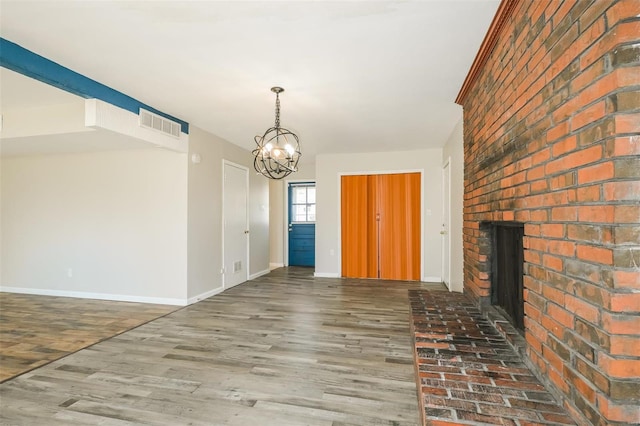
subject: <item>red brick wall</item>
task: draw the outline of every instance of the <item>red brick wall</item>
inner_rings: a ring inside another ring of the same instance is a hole
[[[497,33],[496,45],[459,101],[464,106],[465,191],[464,212],[465,291],[484,302],[489,294],[491,242],[483,224],[489,221],[517,221],[525,223],[525,318],[527,354],[540,373],[564,397],[564,404],[579,421],[596,425],[640,423],[640,0],[515,0],[508,3],[515,7]]]

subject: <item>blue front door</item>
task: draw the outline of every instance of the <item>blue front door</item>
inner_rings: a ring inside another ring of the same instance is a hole
[[[311,182],[305,183],[290,183],[288,191],[289,199],[289,225],[288,229],[289,233],[288,243],[289,247],[289,266],[315,266],[315,210],[316,206],[315,199],[315,183]]]

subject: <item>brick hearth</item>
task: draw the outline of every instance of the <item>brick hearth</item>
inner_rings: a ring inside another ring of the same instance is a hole
[[[525,365],[521,357],[482,314],[471,299],[459,293],[435,292],[420,290],[409,290],[409,296],[412,314],[412,331],[414,338],[414,354],[423,425],[476,425],[481,424],[514,425],[571,425],[575,424],[565,411]]]

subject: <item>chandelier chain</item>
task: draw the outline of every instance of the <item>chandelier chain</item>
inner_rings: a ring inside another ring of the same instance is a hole
[[[278,128],[280,127],[280,106],[279,93],[276,93],[276,108],[275,123],[275,127]]]

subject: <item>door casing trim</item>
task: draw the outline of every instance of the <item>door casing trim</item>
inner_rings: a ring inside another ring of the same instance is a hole
[[[442,211],[443,219],[445,219],[445,210],[449,210],[446,219],[449,228],[445,231],[449,233],[449,245],[448,250],[445,250],[445,240],[443,236],[442,240],[442,268],[441,266],[442,274],[441,281],[444,282],[445,276],[448,276],[450,282],[445,283],[450,292],[452,291],[451,274],[451,228],[451,158],[450,155],[443,164],[442,169]],[[448,257],[448,270],[445,275],[445,255]],[[448,184],[448,188],[445,188],[445,173],[447,173],[448,177],[446,181]],[[445,197],[448,193],[448,206],[445,205],[446,202]]]

